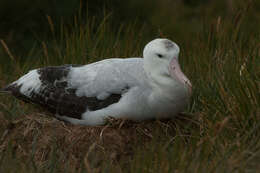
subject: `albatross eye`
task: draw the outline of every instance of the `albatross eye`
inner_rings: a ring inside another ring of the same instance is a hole
[[[157,54],[158,57],[161,58],[164,56],[161,54]]]

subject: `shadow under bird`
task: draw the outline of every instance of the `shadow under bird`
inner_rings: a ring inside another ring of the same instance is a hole
[[[148,43],[143,50],[143,58],[117,58],[107,59],[87,65],[75,65],[53,66],[36,69],[32,70],[17,80],[3,88],[0,92],[7,92],[19,99],[40,105],[52,112],[57,118],[74,124],[89,125],[103,125],[108,117],[128,119],[138,121],[153,119],[171,118],[178,113],[184,110],[188,103],[192,87],[191,83],[181,70],[178,60],[180,49],[178,45],[170,40],[166,39],[155,39]]]

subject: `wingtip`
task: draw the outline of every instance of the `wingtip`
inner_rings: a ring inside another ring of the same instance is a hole
[[[0,94],[10,94],[11,92],[12,91],[8,90],[8,86],[7,86],[3,88],[0,88]]]
[[[0,94],[11,94],[12,93],[11,86],[13,85],[10,84],[2,88],[0,88]]]

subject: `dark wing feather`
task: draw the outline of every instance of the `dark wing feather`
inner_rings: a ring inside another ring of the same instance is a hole
[[[87,109],[92,111],[96,110],[101,109],[119,101],[122,95],[118,94],[112,94],[104,100],[99,100],[95,97],[84,97],[86,96],[79,97],[75,94],[76,90],[74,89],[66,89],[67,85],[66,80],[60,80],[66,78],[69,72],[71,65],[65,65],[67,66],[49,67],[38,69],[38,73],[40,74],[40,79],[42,83],[41,89],[37,93],[32,91],[30,97],[27,96],[20,92],[20,86],[16,84],[12,84],[3,89],[5,91],[9,91],[16,97],[24,101],[38,104],[46,108],[51,112],[55,114],[64,115],[74,118],[81,119],[81,116]]]

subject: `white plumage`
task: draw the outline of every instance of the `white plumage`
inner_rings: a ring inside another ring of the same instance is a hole
[[[54,112],[56,117],[74,124],[91,125],[100,125],[105,123],[107,117],[124,118],[138,121],[155,118],[169,118],[175,115],[184,109],[187,105],[191,90],[191,83],[182,72],[178,63],[179,49],[178,45],[167,39],[155,39],[146,45],[143,52],[143,58],[109,59],[82,66],[76,66],[70,65],[55,67],[49,67],[33,70],[26,74],[16,81],[7,86],[4,90],[12,92],[15,96],[41,105]]]

